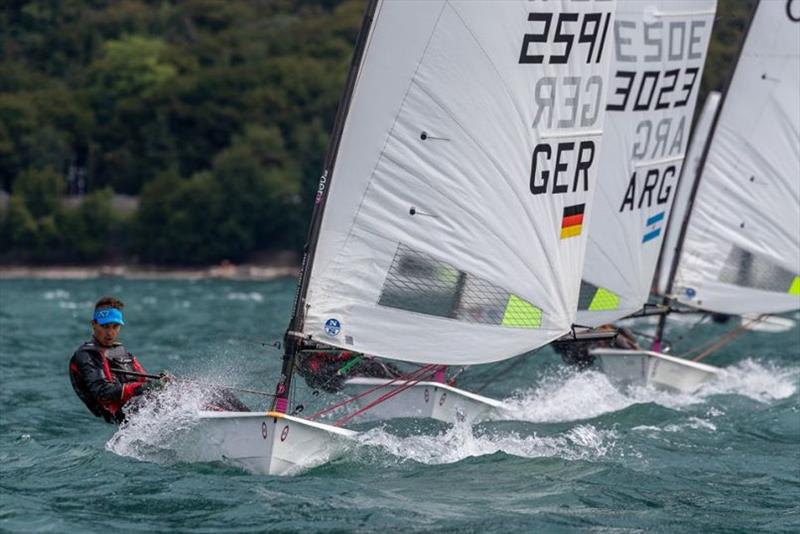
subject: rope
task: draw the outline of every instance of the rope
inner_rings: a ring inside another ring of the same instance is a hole
[[[722,336],[717,340],[712,339],[711,342],[686,352],[681,357],[688,359],[690,355],[701,350],[701,352],[691,360],[697,362],[703,359],[712,353],[726,345],[744,333],[750,326],[762,321],[766,316],[762,315],[757,318],[742,324],[735,329]]]
[[[429,370],[436,366],[430,365],[420,368],[409,375],[397,377],[384,384],[379,384],[357,395],[350,397],[327,408],[325,408],[309,416],[309,419],[315,419],[320,416],[335,410],[384,387],[388,387],[398,381],[406,379],[410,380],[423,373],[424,371]]]
[[[351,414],[345,416],[341,418],[334,423],[335,426],[340,426],[351,420],[362,413],[383,402],[394,396],[395,396],[412,387],[424,379],[430,377],[443,366],[428,366],[432,368],[427,374],[421,373],[415,380],[409,380],[399,387],[392,389],[360,409]]]
[[[239,387],[235,387],[219,384],[209,383],[191,379],[176,377],[172,377],[175,381],[187,383],[205,387],[242,392],[259,395],[273,397],[275,396],[275,394],[262,391]],[[146,378],[150,380],[159,380],[165,377],[162,375],[156,375],[115,369],[113,372],[119,374]]]
[[[669,345],[673,345],[678,343],[691,333],[694,329],[705,321],[710,315],[709,313],[705,313],[690,327],[688,331],[687,331],[682,335],[678,337],[675,341],[670,343]]]

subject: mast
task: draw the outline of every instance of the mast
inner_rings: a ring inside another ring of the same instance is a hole
[[[761,0],[757,0],[754,7],[737,54],[735,64],[728,76],[717,111],[713,119],[709,133],[698,166],[698,176],[694,183],[689,196],[687,209],[678,236],[675,253],[672,259],[666,291],[663,300],[663,305],[669,305],[676,275],[682,252],[683,244],[691,217],[693,205],[704,173],[706,162],[718,124],[719,119],[723,111],[731,83],[737,70],[742,53],[749,36],[751,27]],[[666,324],[667,313],[660,318],[657,328],[653,349],[660,351],[663,334]]]
[[[340,100],[333,126],[333,130],[327,148],[323,173],[320,178],[308,234],[306,241],[298,284],[293,306],[292,316],[284,337],[284,350],[281,374],[276,389],[276,395],[273,409],[284,414],[287,410],[296,354],[302,347],[302,334],[305,312],[305,301],[317,243],[342,134],[350,106],[353,92],[379,0],[370,0],[365,13],[357,40],[344,91]]]

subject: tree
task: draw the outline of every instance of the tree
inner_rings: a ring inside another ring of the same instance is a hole
[[[26,252],[34,259],[52,259],[56,254],[59,244],[60,235],[55,219],[60,213],[60,197],[64,184],[60,176],[51,169],[39,170],[31,168],[22,173],[15,183],[13,192],[9,202],[9,210],[7,219],[9,239],[12,248]]]
[[[60,210],[60,199],[65,187],[63,178],[51,168],[41,170],[30,168],[20,174],[14,185],[12,196],[20,201],[35,219],[40,219],[56,213]]]

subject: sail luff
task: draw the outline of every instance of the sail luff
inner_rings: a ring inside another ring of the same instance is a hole
[[[676,248],[678,224],[682,224],[688,212],[686,204],[689,196],[700,174],[700,159],[707,144],[710,140],[710,129],[719,108],[721,93],[717,91],[712,91],[707,96],[700,116],[692,132],[682,174],[679,181],[671,217],[667,227],[659,258],[658,269],[655,274],[653,284],[655,294],[663,297],[667,295],[667,287],[669,282],[670,268],[677,253]]]
[[[284,337],[284,350],[281,376],[277,387],[274,410],[285,413],[295,365],[294,360],[299,347],[299,337],[303,327],[305,299],[312,269],[314,256],[324,212],[333,171],[344,127],[359,69],[367,44],[373,20],[380,0],[370,0],[366,9],[352,59],[345,87],[338,106],[331,135],[326,152],[323,174],[320,179],[304,251],[290,322]]]

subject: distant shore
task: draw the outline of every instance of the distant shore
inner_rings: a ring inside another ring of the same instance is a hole
[[[183,280],[212,279],[241,280],[270,280],[283,277],[297,277],[300,269],[295,266],[276,266],[253,264],[222,264],[208,267],[175,267],[127,265],[69,266],[0,266],[0,279],[13,279],[26,278],[78,280],[105,277],[129,279],[179,279]]]

